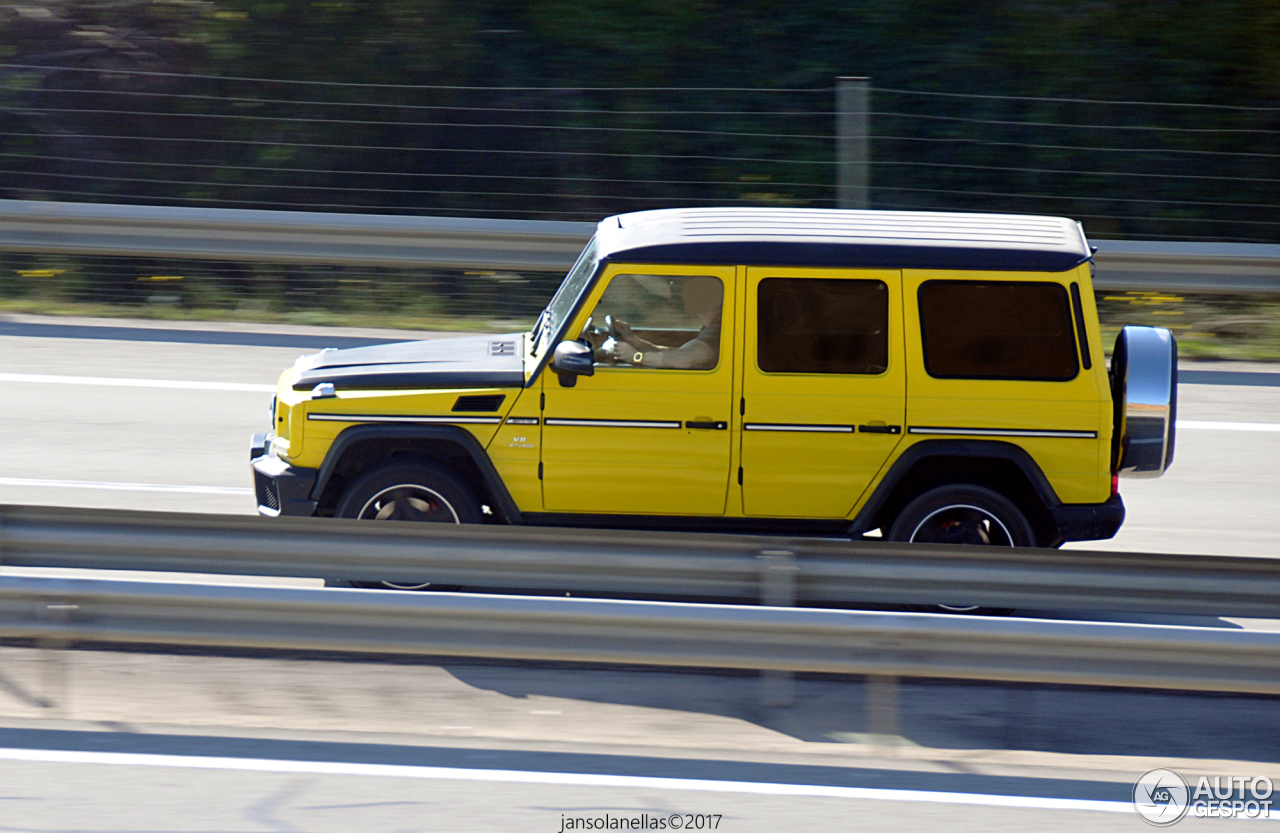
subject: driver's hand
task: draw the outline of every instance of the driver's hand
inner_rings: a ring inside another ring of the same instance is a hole
[[[624,341],[615,341],[610,351],[610,356],[614,361],[622,363],[632,363],[632,359],[636,351],[632,345]]]
[[[614,337],[620,342],[634,342],[634,334],[632,329],[628,323],[624,321],[614,319],[612,328]]]

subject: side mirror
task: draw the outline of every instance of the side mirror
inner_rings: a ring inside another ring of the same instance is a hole
[[[554,351],[551,366],[552,370],[557,373],[561,385],[565,387],[574,387],[578,376],[592,376],[594,372],[594,358],[592,349],[583,343],[575,341],[565,341],[557,345]]]

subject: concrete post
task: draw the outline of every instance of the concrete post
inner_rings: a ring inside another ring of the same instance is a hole
[[[836,89],[837,207],[844,209],[866,209],[870,207],[870,78],[838,78]]]

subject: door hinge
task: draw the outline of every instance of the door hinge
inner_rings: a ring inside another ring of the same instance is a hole
[[[745,396],[740,399],[740,415],[745,415]]]
[[[538,468],[538,479],[541,480],[543,479],[543,463],[539,461]]]
[[[739,485],[743,485],[744,477],[744,469],[740,466],[737,473],[737,481]]]
[[[540,393],[540,410],[545,410],[545,392]]]

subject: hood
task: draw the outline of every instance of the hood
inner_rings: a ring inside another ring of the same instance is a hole
[[[299,375],[293,386],[294,390],[309,390],[324,382],[332,383],[337,390],[520,387],[525,383],[522,358],[524,333],[394,343],[347,349],[329,349],[299,358],[295,365]]]

